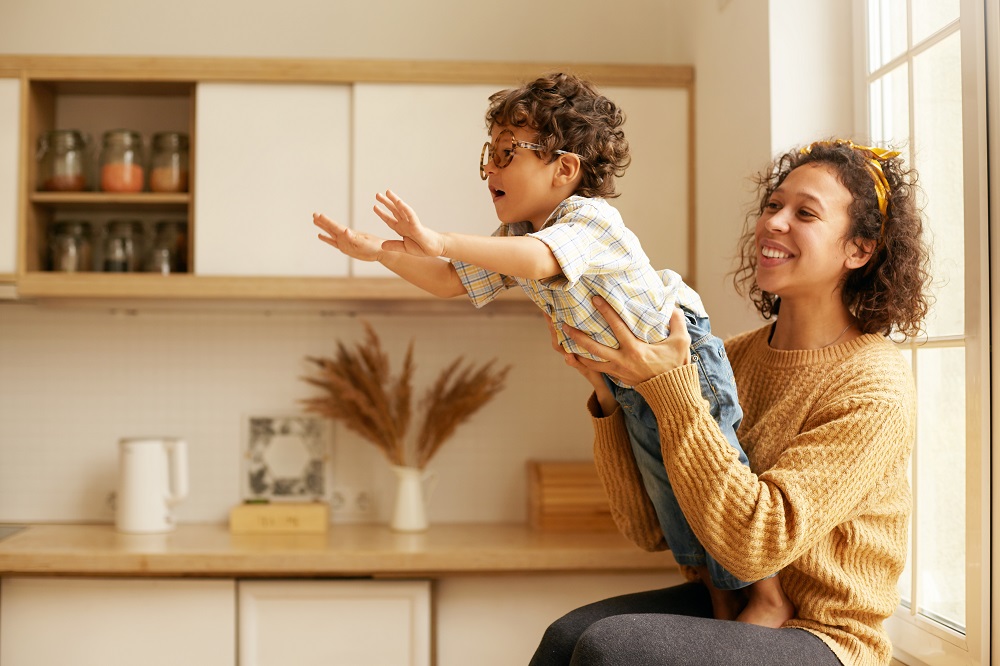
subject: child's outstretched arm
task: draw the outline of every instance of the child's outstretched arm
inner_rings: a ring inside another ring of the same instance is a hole
[[[540,279],[557,275],[562,271],[555,257],[547,245],[538,239],[527,236],[509,237],[489,237],[452,233],[440,233],[423,225],[412,208],[392,192],[387,190],[385,194],[377,194],[376,199],[386,210],[376,205],[373,210],[391,229],[402,237],[397,240],[387,240],[382,243],[383,250],[418,257],[446,257],[455,259],[506,275],[530,279]]]
[[[447,298],[463,295],[467,293],[453,266],[448,262],[436,258],[412,256],[400,253],[384,251],[381,246],[385,240],[371,234],[352,230],[331,220],[324,215],[313,213],[313,223],[324,232],[317,235],[320,240],[334,247],[346,255],[357,260],[370,262],[377,261],[397,275],[418,287],[438,297]]]

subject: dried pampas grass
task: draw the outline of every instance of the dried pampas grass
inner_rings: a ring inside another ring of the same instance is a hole
[[[327,395],[303,400],[305,410],[337,421],[375,445],[391,464],[423,468],[458,427],[503,389],[506,376],[511,366],[495,369],[496,358],[478,367],[459,357],[445,368],[420,401],[417,408],[423,418],[416,436],[408,438],[412,414],[413,341],[408,347],[400,375],[391,377],[388,357],[381,347],[380,340],[370,324],[363,321],[366,333],[364,342],[351,349],[338,342],[335,358],[307,357],[308,361],[317,367],[317,375],[302,378],[325,391]]]

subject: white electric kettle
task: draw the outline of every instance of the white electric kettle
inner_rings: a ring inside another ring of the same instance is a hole
[[[127,533],[156,533],[173,531],[175,525],[171,507],[185,497],[188,491],[187,446],[183,440],[166,438],[127,438],[119,441],[119,484],[116,503],[116,530]]]

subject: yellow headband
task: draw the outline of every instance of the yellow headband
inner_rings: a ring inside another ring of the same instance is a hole
[[[881,165],[881,160],[891,159],[899,155],[899,151],[892,151],[887,149],[857,145],[851,141],[838,139],[834,141],[817,141],[801,149],[801,153],[806,154],[811,153],[813,147],[819,145],[823,146],[844,145],[864,153],[867,159],[867,168],[874,182],[874,187],[880,212],[883,219],[883,228],[887,215],[889,186]]]

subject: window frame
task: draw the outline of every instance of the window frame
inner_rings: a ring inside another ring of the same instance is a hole
[[[1000,239],[989,236],[990,200],[994,220],[1000,219],[1000,178],[995,167],[991,186],[987,161],[1000,166],[999,132],[987,135],[987,113],[991,127],[1000,128],[997,90],[986,86],[986,71],[999,72],[997,14],[1000,0],[960,0],[960,17],[957,24],[961,42],[965,240],[965,331],[958,341],[944,339],[924,345],[964,346],[966,367],[966,629],[962,635],[901,605],[886,624],[894,645],[894,656],[905,665],[989,664],[991,632],[990,609],[999,582],[991,581],[990,525],[998,522],[991,501],[991,466],[1000,463],[991,456],[993,414],[1000,414],[1000,396],[991,395],[991,377],[1000,377],[1000,365],[990,355],[990,342],[1000,345],[1000,331],[990,331],[990,302],[1000,311],[1000,266],[990,266],[991,256],[1000,259]],[[906,52],[869,75],[868,71],[868,0],[854,0],[856,96],[855,126],[870,135],[869,94],[871,81],[906,59],[908,66],[908,89],[912,100],[913,57],[954,32],[954,24],[928,37],[914,50],[908,34]],[[913,104],[909,104],[910,126],[909,146],[914,146]],[[920,350],[920,340],[907,340],[901,347]],[[919,588],[914,584],[915,608],[919,608]],[[907,12],[911,14],[911,0],[905,0]]]

